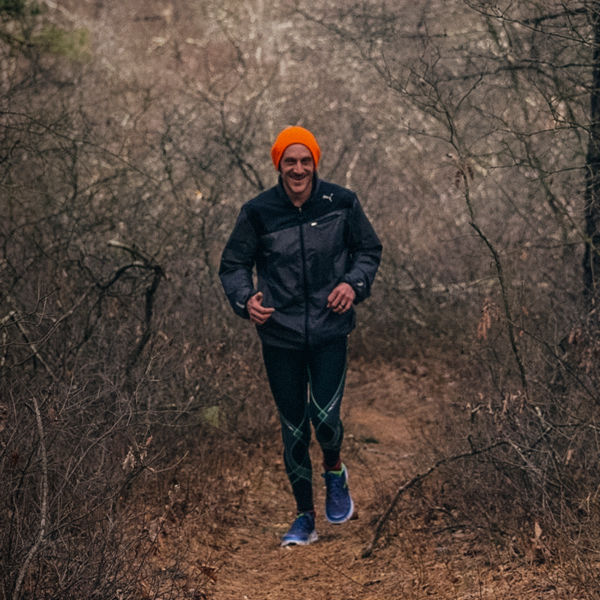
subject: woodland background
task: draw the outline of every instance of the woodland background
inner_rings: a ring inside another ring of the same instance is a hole
[[[235,452],[236,439],[257,440],[273,427],[257,391],[263,382],[256,336],[227,306],[217,276],[219,255],[242,203],[276,181],[268,150],[281,127],[296,123],[314,130],[322,149],[321,177],[355,189],[384,244],[384,257],[371,300],[359,308],[360,327],[352,336],[353,359],[378,363],[433,354],[444,359],[461,383],[463,418],[432,444],[443,457],[472,451],[474,459],[445,471],[453,492],[472,507],[477,526],[498,544],[507,543],[523,521],[540,523],[548,546],[565,552],[583,597],[595,597],[589,581],[598,568],[599,495],[600,90],[600,3],[595,1],[361,0],[323,2],[139,0],[0,0],[0,548],[0,598],[141,598],[140,585],[149,551],[135,500],[144,495],[167,498],[176,466],[193,459],[199,472],[218,479],[220,453]],[[196,502],[211,507],[209,488]]]

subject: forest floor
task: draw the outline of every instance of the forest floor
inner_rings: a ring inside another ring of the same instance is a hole
[[[170,570],[180,592],[163,597],[199,600],[381,600],[436,598],[440,599],[519,600],[576,598],[559,582],[558,567],[550,560],[538,560],[535,547],[539,542],[532,528],[530,540],[517,553],[509,542],[496,543],[460,518],[453,518],[453,507],[439,500],[434,470],[427,486],[417,486],[403,494],[369,556],[364,553],[373,540],[376,525],[401,486],[417,474],[426,472],[441,454],[435,443],[444,434],[436,417],[452,406],[463,411],[458,389],[451,374],[438,365],[411,362],[383,367],[357,366],[349,371],[343,409],[346,436],[343,457],[349,469],[350,487],[357,510],[356,517],[342,525],[330,525],[324,518],[324,485],[318,469],[314,476],[319,541],[309,546],[281,548],[278,543],[294,518],[293,504],[277,443],[266,444],[235,460],[218,480],[204,481],[204,486],[230,490],[216,504],[192,511],[194,491],[187,491],[188,500],[177,518],[165,519],[152,560],[155,569]],[[320,465],[320,457],[315,449],[312,464]],[[171,502],[171,513],[176,513],[176,502]]]

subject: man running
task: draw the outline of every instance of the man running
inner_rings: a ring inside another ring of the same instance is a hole
[[[382,247],[354,192],[320,179],[317,174],[320,148],[313,134],[305,128],[294,126],[280,132],[271,149],[272,160],[279,173],[277,185],[260,194],[242,206],[238,219],[223,252],[219,273],[226,294],[233,309],[238,315],[255,323],[262,345],[262,352],[268,380],[279,413],[284,450],[284,463],[296,502],[297,518],[282,539],[282,546],[308,544],[317,540],[310,455],[311,423],[322,452],[326,495],[325,517],[332,523],[342,523],[351,518],[354,508],[348,485],[348,471],[341,459],[343,428],[340,413],[347,363],[347,337],[355,326],[354,305],[368,297],[380,260]],[[252,277],[256,268],[256,285]]]

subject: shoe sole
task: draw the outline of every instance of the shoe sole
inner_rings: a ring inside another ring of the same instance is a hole
[[[351,519],[354,513],[354,504],[351,496],[349,492],[348,492],[350,499],[350,508],[348,512],[344,517],[335,519],[336,518],[330,518],[326,509],[325,516],[327,521],[333,524],[341,524],[346,522]],[[348,469],[344,466],[346,477],[346,485],[348,485],[349,477],[348,473]]]
[[[315,530],[309,536],[307,540],[282,540],[281,547],[287,547],[297,545],[303,546],[308,545],[317,541],[318,536]]]

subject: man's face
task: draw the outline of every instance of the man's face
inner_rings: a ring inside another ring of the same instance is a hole
[[[306,200],[310,195],[314,171],[314,163],[312,155],[308,148],[302,144],[292,144],[285,149],[280,162],[280,171],[284,188],[291,199],[299,199]]]

